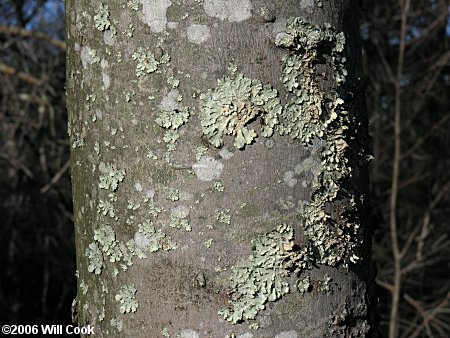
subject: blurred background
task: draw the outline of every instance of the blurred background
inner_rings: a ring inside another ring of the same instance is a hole
[[[449,237],[450,209],[450,86],[450,29],[449,6],[445,0],[362,0],[363,14],[361,26],[366,93],[374,158],[371,163],[372,201],[375,227],[373,245],[374,261],[377,268],[378,308],[381,336],[388,337],[390,323],[395,320],[399,326],[398,337],[450,337],[450,241]],[[1,324],[71,324],[71,302],[76,295],[75,260],[70,178],[70,145],[67,134],[67,113],[65,107],[65,73],[64,2],[59,0],[0,0],[0,320]],[[393,295],[399,295],[399,302],[395,302]]]

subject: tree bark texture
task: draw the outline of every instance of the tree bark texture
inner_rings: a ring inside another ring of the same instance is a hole
[[[367,216],[366,121],[361,85],[358,9],[354,1],[314,1],[204,0],[66,1],[67,19],[69,131],[72,145],[72,170],[79,292],[73,308],[77,322],[94,326],[97,336],[162,337],[374,337],[371,315],[372,282],[370,252],[370,234]]]

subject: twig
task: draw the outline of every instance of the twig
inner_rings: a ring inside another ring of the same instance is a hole
[[[16,68],[0,63],[0,72],[1,72],[8,75],[14,75],[21,80],[26,82],[31,85],[35,85],[38,86],[42,85],[42,81],[29,74],[19,71]]]
[[[57,39],[55,39],[41,32],[29,31],[23,28],[19,27],[14,27],[2,25],[0,25],[0,33],[13,35],[17,35],[23,37],[32,37],[37,39],[46,41],[53,45],[54,46],[62,50],[66,50],[66,46],[65,42]]]
[[[69,169],[70,165],[70,160],[68,160],[64,165],[53,177],[50,181],[50,182],[40,189],[40,193],[43,194],[44,194],[55,184],[56,184],[65,172],[65,171]]]
[[[403,67],[405,48],[405,38],[407,30],[407,21],[410,4],[410,0],[402,1],[400,3],[402,13],[401,18],[401,25],[400,42],[396,80],[395,85],[395,107],[394,130],[394,153],[392,179],[390,202],[390,232],[394,263],[394,278],[392,296],[392,301],[389,328],[389,338],[397,338],[398,326],[398,318],[400,298],[401,280],[401,261],[402,259],[399,247],[398,238],[397,212],[398,192],[399,177],[401,154],[401,96],[402,92],[401,87],[401,79],[403,71]]]

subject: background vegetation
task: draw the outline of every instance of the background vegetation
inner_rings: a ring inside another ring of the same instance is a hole
[[[450,164],[449,59],[450,20],[448,2],[441,0],[363,1],[361,32],[364,50],[365,79],[374,157],[371,168],[373,216],[375,221],[374,242],[374,258],[378,273],[380,330],[382,337],[450,337],[450,244],[448,236],[450,213]],[[70,183],[70,146],[67,134],[67,120],[64,89],[65,77],[64,2],[55,0],[0,0],[0,264],[0,324],[70,324],[70,307],[76,293],[75,262]]]

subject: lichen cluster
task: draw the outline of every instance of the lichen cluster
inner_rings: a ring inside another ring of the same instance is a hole
[[[139,258],[145,258],[146,256],[142,250],[138,247],[133,239],[131,239],[125,243],[117,240],[113,229],[109,224],[105,224],[94,230],[94,242],[90,243],[86,251],[86,255],[88,258],[89,263],[88,267],[88,271],[98,275],[101,274],[105,259],[109,259],[110,263],[120,263],[120,267],[125,271],[133,264],[132,259],[133,255]]]
[[[254,248],[247,262],[232,268],[230,299],[230,307],[219,311],[220,314],[227,320],[233,323],[243,320],[250,320],[254,319],[260,310],[264,309],[267,302],[273,302],[290,291],[289,283],[286,278],[287,271],[295,265],[297,271],[307,267],[307,261],[305,260],[306,252],[305,250],[298,251],[294,250],[293,237],[293,228],[284,224],[277,227],[277,229],[262,236],[254,240],[252,244]]]
[[[273,135],[274,129],[278,122],[278,117],[281,113],[282,107],[278,96],[278,92],[269,85],[263,85],[260,81],[247,78],[242,74],[237,74],[236,76],[230,77],[225,77],[218,81],[217,87],[200,96],[201,104],[201,113],[200,118],[203,131],[213,146],[219,147],[223,144],[225,135],[231,135],[235,136],[234,144],[237,148],[242,149],[247,145],[252,143],[257,136],[257,132],[253,128],[249,127],[249,124],[260,117],[261,129],[261,135],[265,137],[269,137]]]
[[[100,179],[99,187],[103,189],[115,191],[117,189],[119,182],[122,182],[126,174],[125,170],[117,169],[116,165],[112,164],[105,164],[104,162],[100,162],[99,166],[99,170],[101,174]]]
[[[143,223],[138,225],[139,231],[149,242],[149,248],[150,252],[156,252],[160,250],[175,250],[177,247],[176,243],[172,240],[171,236],[167,235],[160,229],[156,230],[152,221],[150,220],[145,220]]]
[[[141,47],[137,47],[139,48],[132,54],[132,59],[137,61],[136,70],[136,76],[139,77],[143,75],[148,74],[155,72],[160,64],[164,64],[168,62],[170,58],[167,54],[163,54],[159,60],[157,60],[154,53],[148,49],[145,49]]]
[[[360,243],[359,225],[349,220],[349,210],[355,206],[354,199],[350,192],[341,188],[343,183],[349,176],[352,169],[348,167],[346,150],[348,146],[346,133],[353,123],[346,110],[340,88],[346,77],[344,50],[345,38],[343,32],[337,32],[329,25],[321,27],[306,23],[298,18],[292,18],[287,22],[286,32],[278,34],[276,42],[277,46],[288,49],[289,53],[284,59],[283,73],[281,79],[288,93],[288,103],[282,113],[282,123],[279,128],[281,134],[300,140],[306,147],[311,141],[321,139],[323,145],[320,154],[323,169],[314,185],[311,201],[305,205],[304,216],[305,232],[313,246],[317,248],[320,256],[317,262],[329,265],[346,264],[350,261],[355,262],[358,258],[355,253]],[[326,211],[329,206],[337,211],[339,215],[333,217]],[[327,77],[327,71],[332,73],[332,82]],[[345,206],[341,208],[336,207],[340,203]]]
[[[109,11],[109,7],[101,3],[98,10],[96,15],[94,17],[94,23],[96,28],[101,31],[105,31],[111,27],[111,23],[109,19],[109,15],[110,15]]]
[[[137,312],[136,311],[139,305],[136,299],[135,293],[136,295],[137,289],[133,286],[135,285],[124,285],[115,296],[116,301],[119,302],[119,309],[121,313]]]

